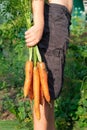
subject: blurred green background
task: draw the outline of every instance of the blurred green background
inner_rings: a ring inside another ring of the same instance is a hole
[[[25,62],[28,58],[28,50],[25,45],[24,34],[26,30],[26,21],[24,16],[23,5],[24,0],[0,0],[0,55],[0,130],[33,130],[32,116],[32,112],[31,109],[32,105],[29,101],[28,99],[24,99],[23,94],[24,72],[24,68]],[[66,58],[66,63],[64,73],[64,85],[60,96],[55,102],[55,121],[56,129],[59,130],[86,130],[87,128],[87,29],[86,16],[82,0],[74,0],[74,6],[72,16],[72,20],[70,40],[69,49],[68,47]],[[32,21],[32,16],[30,8],[30,4],[29,7],[26,6],[25,9],[29,11],[29,15]],[[25,0],[25,2],[29,2],[29,0]]]

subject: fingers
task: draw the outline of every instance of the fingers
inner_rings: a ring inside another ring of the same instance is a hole
[[[35,42],[36,44],[35,40],[31,42],[26,44],[28,48],[29,47],[35,46]]]
[[[25,39],[27,39],[31,37],[31,33],[29,29],[28,31],[25,32]]]
[[[30,34],[28,33],[26,34],[25,35],[25,40],[26,44],[28,47],[36,45],[39,41],[37,37],[34,36],[34,34]]]
[[[34,38],[30,32],[30,30],[29,30],[25,32],[25,38],[26,46],[29,46],[27,47],[31,46],[32,42],[33,44]]]
[[[33,26],[28,30],[25,32],[25,38],[26,44],[28,47],[36,45],[40,40],[42,36],[43,30],[43,29],[38,26],[38,27],[34,25],[35,26]]]
[[[27,36],[27,39],[25,36],[25,40],[27,44],[30,43],[36,39],[32,36],[32,37]]]
[[[26,45],[29,46],[27,47],[33,46],[38,43],[39,39],[38,41],[34,36],[25,36]]]

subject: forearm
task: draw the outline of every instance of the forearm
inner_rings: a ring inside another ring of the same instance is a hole
[[[32,4],[33,16],[33,20],[35,25],[39,25],[44,26],[44,0],[32,0]]]
[[[41,39],[43,34],[44,26],[44,0],[32,0],[32,4],[33,16],[33,20],[34,24],[29,30],[25,32],[25,36],[26,42],[28,47],[33,46],[35,46],[38,42],[39,44],[39,42]]]

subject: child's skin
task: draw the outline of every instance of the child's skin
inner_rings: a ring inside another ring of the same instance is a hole
[[[25,35],[26,45],[29,47],[36,45],[41,40],[43,32],[44,26],[44,0],[32,0],[32,4],[33,16],[34,24],[30,29],[25,32]],[[40,106],[41,116],[41,120],[39,121],[37,120],[34,112],[33,113],[34,117],[33,115],[34,119],[34,130],[55,130],[54,117],[54,101],[51,101],[52,105],[51,109],[49,105],[45,100],[44,102],[44,106]],[[71,13],[72,10],[73,0],[49,0],[49,3],[54,3],[66,6],[70,13]]]

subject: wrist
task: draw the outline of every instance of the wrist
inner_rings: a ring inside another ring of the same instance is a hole
[[[44,28],[44,22],[42,22],[38,21],[40,22],[36,22],[35,21],[34,26],[38,27],[42,29]]]
[[[38,21],[34,21],[34,25],[42,27],[44,27],[44,20],[40,20]]]

